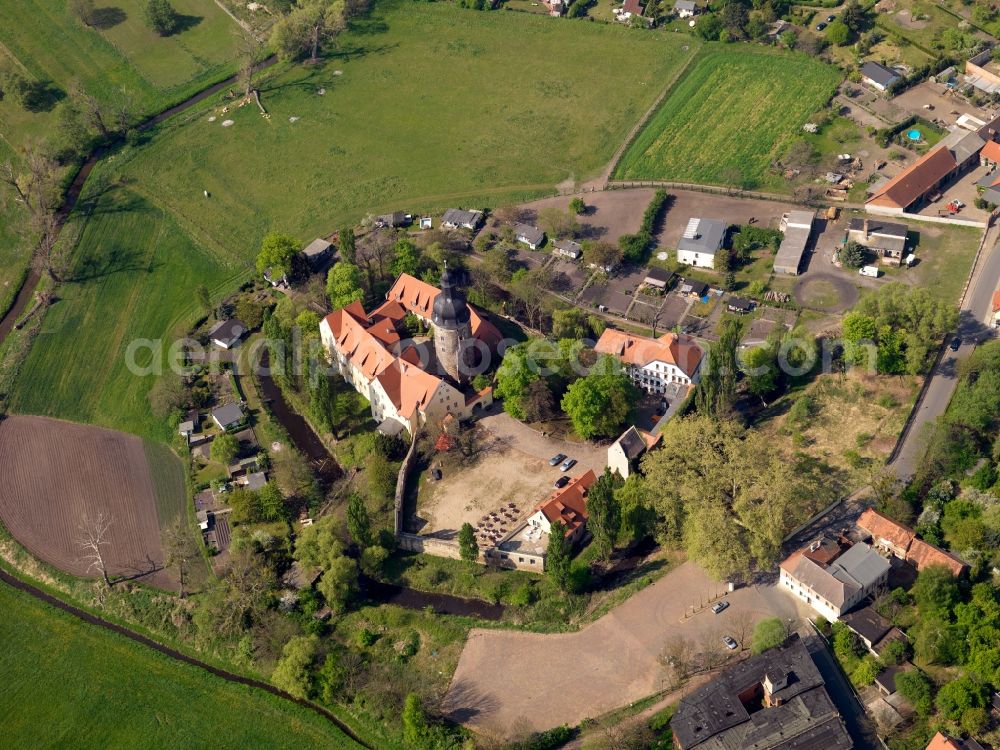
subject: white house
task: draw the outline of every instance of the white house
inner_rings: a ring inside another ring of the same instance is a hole
[[[573,260],[577,260],[582,256],[583,250],[582,246],[573,240],[565,239],[554,240],[553,247],[553,253]]]
[[[832,556],[820,554],[819,543],[815,542],[807,548],[795,552],[780,564],[779,584],[787,592],[803,601],[828,620],[835,621],[866,598],[887,580],[891,563],[866,543],[857,543]]]
[[[656,339],[637,336],[608,327],[602,334],[594,348],[595,352],[615,356],[622,362],[635,385],[652,394],[664,394],[668,384],[690,385],[698,382],[703,353],[692,337],[668,333]]]
[[[236,346],[247,331],[246,325],[239,320],[234,318],[220,321],[211,328],[208,333],[209,339],[217,346],[223,349],[230,349]]]
[[[711,269],[715,267],[715,256],[722,248],[728,227],[727,223],[721,220],[700,218],[690,218],[677,247],[677,254],[678,262],[684,265]]]
[[[879,63],[872,61],[868,61],[861,66],[860,71],[863,82],[879,91],[884,92],[897,81],[902,77],[895,71]]]
[[[679,18],[691,18],[699,12],[699,8],[694,0],[676,0],[674,7],[674,11]]]
[[[515,237],[516,241],[527,246],[530,250],[536,250],[544,244],[546,236],[544,231],[537,227],[519,223],[514,226]]]
[[[608,449],[608,466],[613,472],[617,472],[623,479],[627,479],[634,471],[640,456],[659,439],[639,430],[634,426],[630,426]]]
[[[442,226],[451,229],[457,229],[462,228],[470,230],[475,230],[482,223],[483,217],[483,212],[478,210],[447,209],[444,213],[442,219]]]

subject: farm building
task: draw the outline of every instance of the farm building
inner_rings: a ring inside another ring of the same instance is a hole
[[[794,275],[798,274],[801,261],[809,241],[815,216],[814,212],[810,211],[796,210],[784,214],[781,221],[781,228],[784,233],[784,237],[780,245],[774,260],[774,272]]]
[[[979,155],[986,143],[978,134],[963,130],[955,130],[943,139],[939,144],[894,178],[884,183],[866,203],[866,212],[885,214],[900,214],[917,210],[928,201],[945,185],[979,164]]]
[[[676,291],[682,296],[690,299],[699,300],[705,298],[709,292],[709,286],[702,282],[694,280],[688,280],[682,279]]]
[[[215,409],[211,415],[213,420],[221,430],[228,430],[234,428],[242,424],[245,418],[243,410],[239,404],[233,403],[229,403]]]
[[[527,246],[530,250],[537,250],[545,241],[545,232],[540,228],[530,225],[518,223],[514,227],[515,237],[516,241]]]
[[[377,216],[374,222],[375,226],[381,228],[396,228],[408,225],[412,218],[410,215],[400,211]]]
[[[1000,77],[993,61],[993,49],[987,49],[966,61],[965,72],[965,83],[988,95],[1000,92]]]
[[[313,270],[320,269],[330,256],[332,245],[329,241],[319,238],[314,240],[303,249],[302,253]]]
[[[729,312],[742,315],[751,312],[754,308],[754,303],[750,300],[736,296],[727,296],[727,308]]]
[[[646,274],[643,280],[643,284],[661,290],[666,290],[670,285],[675,275],[671,272],[657,267],[651,267],[647,269]]]
[[[908,227],[903,224],[882,221],[877,219],[871,219],[867,218],[852,218],[849,224],[847,236],[848,241],[854,241],[878,254],[887,264],[897,266],[901,265],[905,250]]]
[[[861,66],[860,71],[863,82],[879,91],[884,92],[897,81],[902,77],[895,71],[885,66],[873,61],[868,61]]]
[[[727,223],[718,219],[690,218],[677,247],[677,254],[678,262],[685,265],[713,269],[715,264],[715,256],[723,245],[728,227]]]
[[[447,209],[442,218],[442,225],[447,228],[454,229],[465,228],[463,229],[474,230],[483,222],[483,211],[474,210]]]
[[[227,350],[232,348],[238,344],[247,331],[245,324],[237,319],[233,318],[217,322],[208,332],[209,339],[217,346]]]
[[[559,255],[575,260],[579,259],[582,255],[583,249],[580,244],[572,240],[564,239],[560,239],[553,242],[553,253]]]

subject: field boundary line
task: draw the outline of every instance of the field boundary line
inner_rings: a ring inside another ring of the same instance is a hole
[[[79,608],[11,574],[0,565],[0,581],[15,589],[92,625],[112,632],[148,647],[170,658],[204,670],[226,681],[262,690],[275,696],[287,700],[310,710],[327,720],[359,746],[372,750],[348,725],[325,708],[306,700],[298,699],[266,682],[234,673],[182,653],[140,633]]]

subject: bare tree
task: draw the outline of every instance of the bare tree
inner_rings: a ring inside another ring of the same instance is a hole
[[[110,130],[107,125],[105,110],[99,101],[87,92],[80,81],[75,80],[70,83],[69,90],[71,98],[76,102],[87,121],[89,125],[98,131],[102,139],[108,139],[110,135]]]
[[[93,25],[94,0],[69,0],[67,6],[71,13],[79,19],[85,26],[90,27]]]
[[[237,37],[239,68],[237,75],[237,79],[243,91],[243,98],[249,97],[254,92],[253,78],[262,47],[262,44],[252,27],[242,25],[234,33]]]
[[[667,688],[672,689],[678,688],[690,676],[693,666],[694,644],[682,636],[674,636],[667,641],[658,659],[666,671]]]
[[[744,609],[736,609],[728,619],[728,628],[733,637],[742,645],[746,646],[751,640],[756,619],[752,613]]]
[[[165,566],[176,568],[179,582],[179,594],[180,598],[185,598],[191,562],[199,557],[199,552],[193,542],[190,532],[181,515],[177,515],[165,531],[164,536]]]
[[[114,520],[112,516],[100,510],[95,518],[85,514],[78,528],[76,543],[81,552],[80,561],[87,563],[86,573],[96,572],[100,573],[106,585],[110,587],[111,583],[104,555],[104,549],[109,543],[107,539],[109,530]]]

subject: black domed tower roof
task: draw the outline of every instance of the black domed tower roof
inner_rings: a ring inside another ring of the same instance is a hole
[[[468,324],[471,316],[464,294],[458,284],[458,277],[445,265],[441,280],[441,291],[437,296],[433,304],[432,324],[446,328],[455,328]]]

